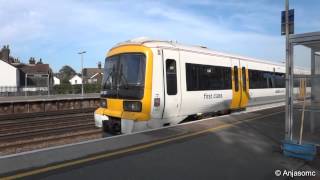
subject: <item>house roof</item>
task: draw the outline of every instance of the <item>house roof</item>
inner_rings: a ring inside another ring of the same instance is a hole
[[[103,72],[103,69],[99,68],[84,68],[83,71],[84,78],[93,78],[91,77],[95,75]]]
[[[48,74],[50,73],[50,69],[49,64],[17,64],[19,65],[14,65],[18,68],[23,72],[27,74]]]
[[[16,68],[16,67],[9,63],[0,59],[0,61],[10,66],[11,67]]]
[[[103,73],[97,73],[93,75],[94,76],[88,77],[91,79],[99,75],[103,75]]]

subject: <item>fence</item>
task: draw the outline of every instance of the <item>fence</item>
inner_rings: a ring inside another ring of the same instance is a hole
[[[81,92],[81,85],[80,85],[60,84],[62,85],[56,85],[52,87],[51,86],[48,93],[48,87],[37,87],[31,86],[27,87],[7,86],[0,86],[0,97],[3,96],[25,96],[46,95],[67,94],[80,94]],[[84,92],[87,93],[99,93],[100,91],[101,85],[99,84],[84,84]]]
[[[0,86],[0,96],[24,96],[41,95],[47,95],[48,93],[48,87],[25,87],[7,86]]]

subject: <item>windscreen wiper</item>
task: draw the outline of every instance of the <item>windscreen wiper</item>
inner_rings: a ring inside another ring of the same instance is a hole
[[[108,75],[103,85],[104,90],[105,89],[107,85],[107,83],[111,76],[112,77],[114,75],[115,70],[115,66],[113,63],[113,67],[112,70]],[[112,78],[111,85],[111,89],[113,89],[113,78]]]
[[[123,74],[123,66],[121,63],[120,68],[120,85],[123,81],[124,83],[124,88],[126,89],[130,88],[128,87],[128,83],[127,79]]]

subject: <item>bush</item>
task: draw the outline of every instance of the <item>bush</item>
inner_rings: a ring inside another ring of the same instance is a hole
[[[101,84],[84,84],[84,89],[85,93],[100,93],[101,88]]]
[[[81,94],[81,84],[74,85],[68,84],[62,84],[58,85],[55,85],[52,90],[53,92],[51,93],[56,94]],[[101,87],[101,85],[99,84],[84,84],[84,93],[100,93]]]

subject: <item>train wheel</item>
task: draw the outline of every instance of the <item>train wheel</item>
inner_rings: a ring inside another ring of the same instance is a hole
[[[103,123],[102,129],[104,132],[108,132],[109,130],[109,123],[107,121],[103,121],[102,125]]]
[[[109,127],[108,129],[109,133],[116,135],[121,134],[121,126],[120,122],[114,121],[110,121],[109,123]]]

